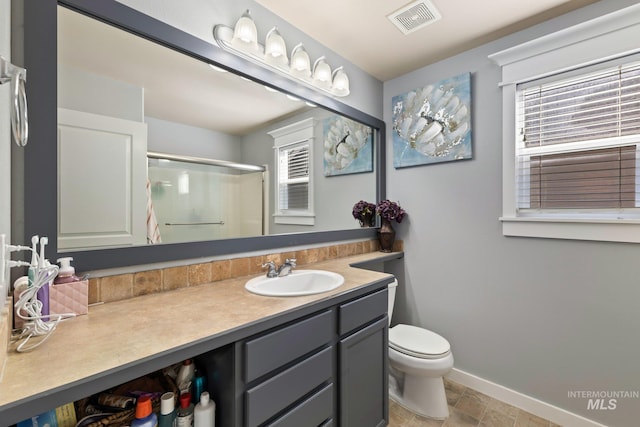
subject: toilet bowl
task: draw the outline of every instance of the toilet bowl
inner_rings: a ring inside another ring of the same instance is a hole
[[[454,361],[449,342],[438,334],[423,328],[404,324],[399,324],[389,329],[389,393],[390,398],[410,411],[425,417],[436,419],[444,419],[448,417],[449,413],[444,386],[443,377],[452,369]],[[397,281],[389,285],[389,308],[388,312],[390,320],[395,299],[395,291]]]

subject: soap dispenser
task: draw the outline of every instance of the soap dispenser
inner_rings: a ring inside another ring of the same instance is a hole
[[[60,266],[58,274],[54,281],[54,285],[67,283],[79,281],[80,280],[75,274],[75,270],[73,266],[71,266],[72,257],[64,257],[58,259],[57,262],[60,263]]]

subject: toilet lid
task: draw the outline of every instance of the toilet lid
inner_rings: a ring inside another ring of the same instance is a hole
[[[389,346],[397,351],[417,357],[428,358],[435,356],[442,356],[450,351],[450,344],[445,338],[433,332],[423,328],[409,325],[399,324],[389,329]]]

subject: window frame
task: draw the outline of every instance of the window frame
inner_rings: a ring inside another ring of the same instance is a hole
[[[314,136],[316,120],[310,118],[267,132],[274,140],[274,211],[273,216],[275,224],[302,225],[311,226],[315,225],[315,220],[313,182],[314,172],[313,168]],[[307,209],[295,209],[280,210],[280,155],[283,150],[288,150],[294,146],[298,146],[303,144],[308,144],[309,156],[308,189],[308,200]]]
[[[516,107],[517,85],[559,74],[583,69],[602,62],[640,53],[640,48],[637,44],[637,35],[640,31],[640,4],[637,4],[490,55],[490,59],[502,68],[502,110],[503,205],[501,218],[503,235],[510,236],[586,240],[640,243],[640,220],[615,218],[577,218],[568,214],[561,214],[550,216],[519,216],[517,211],[516,190]]]

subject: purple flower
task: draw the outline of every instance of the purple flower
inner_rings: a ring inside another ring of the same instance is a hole
[[[376,205],[372,203],[367,202],[363,200],[358,201],[353,207],[352,212],[353,217],[358,220],[363,220],[368,217],[372,217],[375,213],[376,209]]]
[[[406,211],[400,207],[398,203],[387,200],[383,200],[377,204],[376,209],[376,213],[383,219],[390,221],[396,220],[399,224],[406,215]]]

